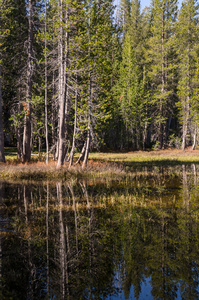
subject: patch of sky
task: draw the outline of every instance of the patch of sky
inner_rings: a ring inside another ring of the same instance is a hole
[[[145,9],[144,8],[149,6],[152,0],[142,0],[140,1],[141,5],[141,10]],[[120,0],[115,0],[114,3],[116,6],[119,6]],[[178,2],[178,6],[181,7],[182,0],[179,0]]]

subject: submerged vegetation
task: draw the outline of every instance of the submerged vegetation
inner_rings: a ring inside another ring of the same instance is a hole
[[[110,299],[114,294],[114,299],[157,299],[197,299],[199,295],[199,220],[199,168],[196,164],[184,165],[163,167],[155,166],[134,169],[134,173],[119,173],[114,176],[95,177],[83,179],[71,178],[64,181],[45,181],[28,183],[0,182],[1,216],[1,226],[0,245],[2,250],[0,295],[2,299],[64,299],[68,300],[85,299]]]

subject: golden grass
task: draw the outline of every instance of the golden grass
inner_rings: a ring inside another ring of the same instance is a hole
[[[0,179],[25,180],[55,180],[59,179],[66,180],[70,178],[84,178],[88,177],[92,178],[97,177],[116,176],[124,176],[134,171],[136,167],[161,166],[163,167],[168,166],[179,165],[184,164],[199,163],[199,150],[192,151],[188,148],[186,151],[176,150],[144,151],[146,152],[140,151],[121,153],[90,153],[89,160],[87,167],[83,170],[80,165],[74,166],[69,171],[67,162],[61,169],[56,170],[56,162],[51,160],[47,166],[44,161],[40,161],[34,156],[30,163],[23,164],[14,157],[6,156],[6,163],[0,163]]]
[[[175,149],[158,150],[154,151],[139,151],[120,153],[121,152],[115,153],[91,153],[90,155],[90,159],[97,160],[105,161],[130,162],[142,162],[165,161],[169,161],[190,162],[199,162],[199,150],[195,150],[193,151],[189,148],[184,151]]]

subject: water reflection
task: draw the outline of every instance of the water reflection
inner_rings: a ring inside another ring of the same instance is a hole
[[[199,274],[198,270],[199,262],[199,213],[199,203],[198,166],[192,165],[175,168],[138,171],[131,177],[108,179],[95,179],[87,181],[27,184],[0,183],[0,299],[123,299],[199,299]]]

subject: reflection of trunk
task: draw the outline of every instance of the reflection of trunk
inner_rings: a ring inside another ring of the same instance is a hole
[[[84,180],[82,184],[81,182],[80,185],[82,189],[85,199],[86,197],[87,204],[87,208],[90,209],[90,204],[89,200],[88,193],[85,182]]]
[[[23,193],[24,191],[23,197],[24,195],[24,205],[25,219],[27,225],[28,223],[28,201],[26,197],[26,186],[24,186]]]
[[[2,290],[2,284],[3,286],[2,277],[2,237],[0,237],[0,290]],[[3,185],[4,184],[0,183],[0,205],[2,204],[3,200],[3,196],[4,192],[3,189]]]
[[[89,221],[88,225],[89,233],[89,256],[90,272],[90,283],[92,282],[93,272],[93,262],[94,252],[93,241],[94,237],[92,231],[93,212],[93,211],[92,207],[91,209],[88,208]],[[93,286],[89,285],[90,296],[92,293],[92,287]]]
[[[29,283],[29,289],[28,287],[29,292],[28,294],[28,298],[33,299],[34,299],[34,286],[36,278],[36,270],[35,266],[33,262],[31,245],[32,243],[32,236],[31,229],[28,218],[28,199],[30,195],[27,196],[27,191],[28,193],[26,186],[24,186],[24,209],[25,213],[26,229],[26,238],[28,241],[28,245],[27,243],[28,249],[28,266],[30,274]]]
[[[76,240],[76,245],[77,257],[79,252],[78,241],[78,220],[76,206],[76,201],[73,189],[73,186],[72,185],[68,185],[70,191],[72,196],[73,204],[74,213],[75,223]]]
[[[165,275],[166,277],[165,270],[165,228],[166,224],[165,226],[164,216],[162,216],[162,256],[161,260],[162,258],[162,263],[161,267],[162,271],[162,297],[160,297],[164,300],[166,299],[165,296],[166,293],[165,288],[166,290],[165,285]]]
[[[64,229],[63,212],[63,207],[62,192],[62,188],[61,183],[57,183],[57,195],[59,203],[59,218],[60,238],[60,245],[59,252],[60,262],[61,274],[60,279],[61,295],[61,299],[66,299],[66,293],[67,293],[67,297],[69,300],[68,278],[68,264],[66,252],[66,248],[65,233]],[[67,285],[67,292],[66,290],[66,283]]]
[[[0,289],[1,291],[3,286],[2,277],[2,237],[0,237]]]
[[[48,223],[49,217],[49,183],[47,183],[47,187],[46,194],[47,194],[46,201],[46,249],[47,265],[47,299],[50,299],[49,294],[50,281],[49,272],[49,221]]]
[[[182,167],[183,172],[182,176],[183,174],[183,194],[184,206],[188,211],[189,209],[189,198],[188,183],[187,176],[186,167],[184,164]]]
[[[61,274],[60,279],[61,295],[61,299],[65,299],[65,293],[66,295],[65,288],[65,275],[66,259],[65,252],[66,254],[65,243],[64,229],[63,220],[63,213],[62,208],[63,210],[62,196],[61,183],[57,183],[57,193],[60,210],[59,211],[59,219],[60,237],[60,243],[59,241],[60,246],[59,250],[60,262]]]
[[[194,188],[196,188],[197,184],[197,178],[196,165],[194,164],[190,165],[192,166],[193,172],[192,172],[194,176]]]

